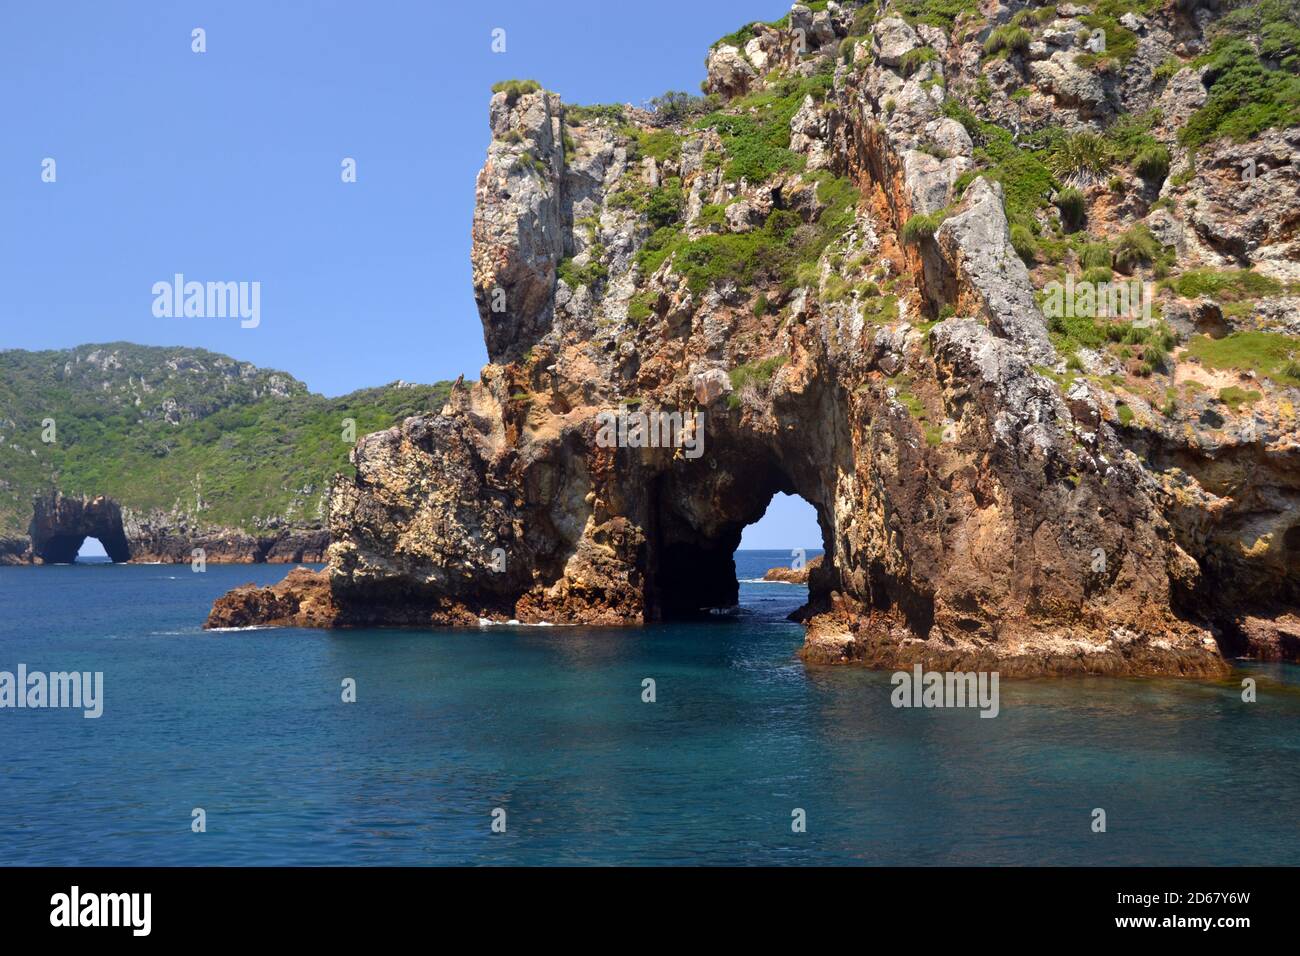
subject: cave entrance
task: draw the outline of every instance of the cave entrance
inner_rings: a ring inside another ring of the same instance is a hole
[[[34,552],[42,564],[98,563],[105,558],[114,563],[130,560],[124,536],[119,547],[110,548],[109,544],[96,536],[73,533],[56,533],[41,540],[39,547],[34,547]]]
[[[740,467],[712,470],[704,482],[681,483],[671,475],[658,479],[654,491],[656,510],[647,570],[647,604],[651,615],[661,620],[708,619],[716,616],[718,611],[738,607],[740,590],[736,553],[745,540],[749,547],[740,557],[745,577],[761,577],[771,567],[790,566],[798,549],[805,549],[805,560],[828,548],[832,535],[827,510],[808,495],[801,495],[782,468],[749,458]],[[811,607],[815,594],[829,594],[831,575],[821,571],[809,579]],[[749,549],[761,549],[767,553],[756,557]]]

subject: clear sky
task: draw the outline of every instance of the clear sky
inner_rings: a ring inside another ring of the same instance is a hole
[[[709,43],[749,21],[777,19],[789,6],[782,0],[660,0],[652,4],[588,0],[494,0],[490,3],[309,0],[82,0],[0,4],[0,82],[4,103],[0,185],[0,348],[43,349],[114,340],[204,347],[264,366],[284,369],[328,396],[397,379],[425,382],[476,374],[487,359],[472,295],[469,254],[475,178],[488,144],[487,108],[492,82],[533,77],[571,102],[642,102],[671,88],[697,92]],[[242,329],[237,319],[154,317],[152,285],[178,273],[191,280],[261,282],[261,322]],[[343,158],[356,159],[357,183],[344,184],[340,176]],[[746,547],[795,547],[810,542],[753,542],[746,535]],[[205,30],[206,53],[192,52],[195,27]],[[55,183],[41,181],[45,159],[54,159]],[[505,30],[505,53],[491,50],[496,28]],[[778,498],[769,521],[797,507]]]
[[[772,500],[761,520],[745,528],[740,545],[741,549],[776,549],[788,551],[799,547],[810,552],[822,550],[822,541],[813,506],[801,498],[778,493]]]
[[[47,348],[120,339],[149,344],[201,346],[295,374],[314,390],[333,395],[395,379],[424,382],[476,374],[487,359],[472,295],[469,255],[475,179],[490,140],[486,116],[492,82],[534,77],[572,102],[642,102],[671,88],[697,92],[709,43],[752,19],[776,19],[788,6],[780,0],[660,0],[653,4],[584,0],[495,0],[489,3],[308,0],[82,0],[0,4],[0,81],[4,104],[0,178],[0,347]],[[152,285],[180,272],[191,280],[261,282],[261,325],[247,330],[231,319],[154,318]],[[340,181],[344,157],[357,160],[357,183]],[[207,53],[192,53],[191,30],[205,29]],[[492,30],[505,30],[506,53],[492,53]],[[45,158],[55,159],[56,183],[40,180]]]

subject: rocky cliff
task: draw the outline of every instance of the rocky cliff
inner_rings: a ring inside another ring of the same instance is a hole
[[[1222,674],[1232,653],[1294,656],[1300,525],[1295,509],[1300,259],[1296,15],[1289,5],[1105,0],[1052,6],[907,0],[890,4],[797,3],[780,22],[748,25],[709,51],[704,97],[664,96],[651,112],[619,106],[571,107],[533,82],[501,83],[490,104],[491,144],[476,186],[472,271],[490,361],[476,384],[456,383],[444,409],[361,439],[352,455],[357,474],[331,493],[329,568],[270,589],[241,589],[218,602],[208,623],[475,625],[481,618],[620,625],[690,615],[737,600],[732,551],[777,491],[803,496],[817,510],[826,560],[809,578],[807,661],[996,668],[1005,673]],[[1097,308],[1107,290],[1132,290],[1144,310]]]

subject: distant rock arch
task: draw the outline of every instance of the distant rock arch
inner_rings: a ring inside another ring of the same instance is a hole
[[[87,497],[71,497],[56,492],[36,498],[29,533],[33,563],[43,564],[74,563],[83,541],[88,537],[98,538],[112,562],[118,563],[130,561],[131,553],[118,503],[105,496]]]

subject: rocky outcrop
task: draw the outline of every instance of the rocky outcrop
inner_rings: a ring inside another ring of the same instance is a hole
[[[95,537],[100,541],[109,557],[116,562],[123,562],[131,559],[130,546],[124,531],[121,509],[117,503],[103,496],[91,498],[68,497],[57,492],[39,497],[34,502],[34,513],[29,531],[31,562],[39,564],[73,563],[80,547],[86,537]]]
[[[26,564],[30,562],[30,543],[27,538],[7,537],[0,537],[0,566]]]
[[[205,625],[208,629],[243,628],[254,626],[286,626],[317,627],[326,626],[334,621],[336,614],[326,574],[301,567],[295,569],[280,583],[272,587],[262,587],[250,583],[235,589],[216,602]]]
[[[1231,622],[1227,629],[1227,643],[1232,650],[1240,655],[1267,661],[1300,661],[1300,616],[1291,608],[1274,606],[1271,610],[1261,609],[1262,613],[1243,614]]]
[[[1245,143],[1218,142],[1198,156],[1198,176],[1183,198],[1190,203],[1190,224],[1200,240],[1235,265],[1255,262],[1260,272],[1288,282],[1300,281],[1300,165],[1300,126],[1287,130],[1271,130]]]
[[[904,575],[881,568],[879,592],[867,579],[868,603],[838,594],[828,612],[812,620],[804,657],[818,661],[855,660],[884,667],[923,662],[929,666],[1006,667],[1007,673],[1157,673],[1211,675],[1224,670],[1210,633],[1175,614],[1179,592],[1198,578],[1196,563],[1174,543],[1172,533],[1142,489],[1140,470],[1106,435],[1082,431],[1067,404],[1012,345],[971,320],[952,320],[936,328],[933,341],[945,407],[960,407],[951,448],[940,468],[947,479],[942,497],[933,492],[934,475],[891,466],[890,503],[915,502],[911,512],[894,520],[917,538],[897,557],[906,562]]]
[[[1032,364],[1053,364],[1056,353],[1048,338],[1046,324],[1035,302],[1027,268],[1012,246],[999,185],[981,177],[974,182],[963,197],[959,211],[945,220],[935,234],[935,241],[941,251],[947,287],[942,294],[947,301],[955,300],[957,312],[980,317],[1002,337],[1015,343],[1018,353]]]
[[[1092,118],[1112,113],[1107,88],[1102,77],[1094,70],[1076,64],[1076,52],[1057,50],[1046,59],[1029,64],[1030,74],[1039,90],[1052,96],[1056,106],[1077,110],[1081,116]]]
[[[816,556],[801,567],[797,568],[789,567],[775,567],[768,570],[764,575],[764,581],[804,585],[808,584],[810,574],[822,566],[823,560],[821,556]]]
[[[200,549],[205,562],[221,564],[284,563],[324,563],[329,542],[329,532],[324,529],[269,527],[255,534],[237,529],[207,527],[194,524],[182,516],[150,514],[140,516],[128,511],[125,526],[133,561],[139,563],[190,563]]]
[[[796,4],[786,25],[755,25],[709,54],[707,86],[724,118],[676,122],[638,111],[577,120],[547,91],[500,93],[491,101],[492,144],[478,184],[473,277],[490,360],[477,383],[458,383],[441,414],[414,417],[357,443],[355,479],[337,482],[331,498],[329,565],[322,575],[231,592],[208,623],[474,625],[485,619],[622,625],[700,615],[738,600],[732,552],[777,492],[800,495],[816,510],[826,557],[808,579],[806,661],[992,669],[1008,674],[1225,674],[1227,655],[1296,645],[1241,619],[1240,594],[1294,594],[1299,535],[1285,509],[1293,489],[1294,419],[1280,422],[1263,481],[1244,476],[1246,457],[1186,418],[1143,432],[1150,410],[1129,393],[1160,374],[1153,348],[1142,368],[1131,350],[1149,338],[1122,327],[1124,355],[1104,328],[1083,347],[1045,316],[1037,297],[1045,276],[1025,238],[1065,236],[1057,180],[1014,137],[1060,110],[1069,129],[1088,129],[1161,94],[1152,64],[1170,52],[1175,25],[1162,16],[1131,24],[1136,47],[1129,65],[1108,63],[1098,90],[1078,76],[1080,8],[1033,29],[1030,46],[991,59],[983,49],[990,24],[964,15],[951,32],[835,3],[816,13]],[[1197,266],[1200,249],[1233,245],[1231,225],[1190,225],[1186,210],[1152,209],[1159,187],[1123,171],[1121,198],[1093,183],[1082,200],[1093,221],[1187,235],[1179,269]],[[948,90],[975,89],[983,76],[987,113],[1013,133],[999,148],[1011,159],[990,170],[987,128],[963,119]],[[1247,226],[1241,248],[1261,261],[1294,235]],[[1018,162],[1042,178],[1039,194],[1013,178]],[[1122,267],[1138,274],[1155,264],[1136,256]],[[1011,12],[993,4],[987,16],[1002,24]],[[790,129],[764,128],[774,114]]]
[[[903,19],[896,17],[888,17],[878,22],[874,31],[874,54],[879,63],[888,68],[896,69],[901,67],[905,56],[923,45],[914,29]]]
[[[541,91],[514,99],[504,92],[494,95],[489,112],[493,138],[485,165],[477,178],[472,260],[475,292],[490,360],[499,361],[513,350],[515,355],[530,347],[551,325],[556,268],[567,252],[563,180],[565,160],[561,131],[561,105],[558,96]]]
[[[706,87],[707,91],[730,97],[742,95],[747,91],[756,78],[755,70],[740,49],[731,45],[723,44],[710,51],[706,65],[707,74]]]

